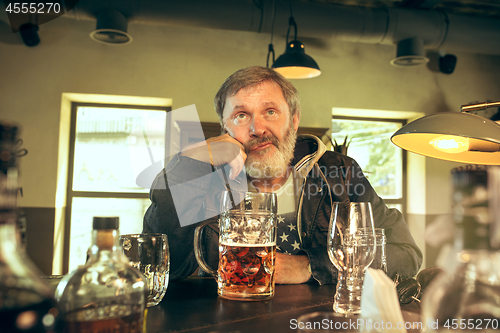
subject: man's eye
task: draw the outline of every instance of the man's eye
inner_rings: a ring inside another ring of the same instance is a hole
[[[278,113],[276,111],[271,109],[272,110],[269,110],[267,111],[268,115],[274,115]]]
[[[246,114],[240,113],[241,114],[237,114],[235,118],[238,119],[244,119],[246,116]]]

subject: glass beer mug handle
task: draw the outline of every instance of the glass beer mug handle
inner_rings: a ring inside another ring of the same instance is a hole
[[[196,227],[194,235],[194,251],[196,259],[201,269],[210,274],[215,278],[217,278],[217,271],[209,267],[207,263],[205,261],[202,254],[201,249],[201,238],[200,236],[203,229],[213,221],[204,221],[197,227]]]

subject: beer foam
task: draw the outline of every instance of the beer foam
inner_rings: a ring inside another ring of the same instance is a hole
[[[222,242],[219,244],[224,246],[228,246],[249,247],[269,247],[276,246],[276,243],[255,244],[239,243],[234,243]]]

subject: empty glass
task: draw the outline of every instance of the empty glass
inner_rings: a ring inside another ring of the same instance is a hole
[[[121,235],[120,240],[124,253],[130,261],[130,265],[138,269],[146,277],[149,291],[147,302],[147,307],[157,306],[163,298],[166,292],[169,280],[169,272],[170,262],[167,235],[159,233],[146,233],[144,234],[137,234]]]
[[[376,249],[374,259],[370,267],[374,269],[380,269],[387,273],[386,249],[386,238],[384,229],[380,228],[375,228],[375,241]]]
[[[361,301],[362,283],[365,270],[373,261],[376,249],[375,242],[374,226],[372,213],[371,204],[366,202],[354,203],[349,203],[335,202],[333,206],[333,218],[329,226],[328,239],[328,252],[330,259],[338,271],[337,285],[333,308],[335,312],[347,314],[355,314],[360,313],[361,309],[360,305]]]

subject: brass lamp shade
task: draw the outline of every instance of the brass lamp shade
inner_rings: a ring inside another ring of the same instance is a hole
[[[313,58],[309,56],[305,53],[304,46],[300,41],[295,40],[288,43],[285,53],[278,57],[272,66],[273,69],[281,74],[288,79],[297,79],[317,77],[321,74],[319,67]]]
[[[444,112],[423,117],[404,126],[392,135],[391,140],[394,144],[406,150],[422,155],[439,159],[464,163],[487,165],[500,165],[500,125],[486,118],[472,114],[456,112]]]

